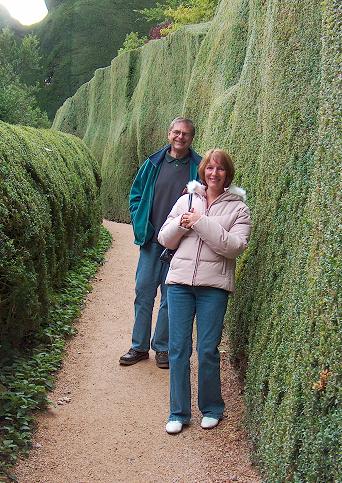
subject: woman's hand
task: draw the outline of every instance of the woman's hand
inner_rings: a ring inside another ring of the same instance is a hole
[[[190,229],[193,225],[195,223],[199,220],[202,215],[198,212],[193,209],[195,208],[192,208],[190,212],[188,212],[184,213],[181,217],[180,225],[184,228]]]

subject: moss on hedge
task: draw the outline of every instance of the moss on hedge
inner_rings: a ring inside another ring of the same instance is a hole
[[[338,197],[340,182],[338,164],[341,154],[341,101],[339,92],[338,57],[341,47],[341,8],[337,1],[282,2],[278,0],[222,0],[212,22],[203,26],[188,27],[169,37],[114,59],[110,71],[99,73],[58,111],[53,126],[79,133],[102,162],[104,210],[107,216],[122,221],[129,221],[127,197],[132,178],[144,157],[164,142],[167,125],[173,116],[182,113],[194,119],[198,133],[194,146],[202,152],[215,145],[227,149],[233,154],[237,169],[237,183],[246,188],[254,226],[249,248],[239,261],[237,291],[228,311],[228,324],[233,356],[237,359],[247,358],[246,395],[249,428],[266,481],[325,482],[339,481],[342,465],[338,456],[341,443],[341,330],[337,323],[338,278],[340,271],[338,248],[338,220],[341,209]],[[96,128],[103,112],[101,135]],[[101,105],[91,102],[95,92]]]
[[[49,292],[53,289],[57,289],[75,257],[87,246],[91,246],[97,241],[101,219],[99,197],[100,178],[98,164],[81,141],[73,136],[52,131],[16,126],[0,123],[0,350],[0,354],[3,358],[9,348],[18,346],[22,339],[41,324],[47,318],[49,307]]]

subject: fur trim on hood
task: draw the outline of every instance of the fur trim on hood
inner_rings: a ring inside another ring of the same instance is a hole
[[[187,190],[189,194],[193,194],[196,193],[201,196],[206,196],[206,186],[202,184],[195,180],[191,180],[187,185]],[[227,189],[226,187],[225,191],[231,194],[239,197],[242,201],[246,202],[247,196],[246,197],[246,192],[244,189],[233,184],[231,184]]]
[[[232,184],[228,187],[227,191],[232,194],[235,195],[239,196],[242,200],[242,201],[246,202],[247,196],[246,197],[246,192],[244,189],[233,184]]]
[[[187,190],[189,194],[197,193],[198,194],[201,196],[205,196],[206,194],[206,189],[205,185],[202,184],[196,180],[191,180],[187,185]]]

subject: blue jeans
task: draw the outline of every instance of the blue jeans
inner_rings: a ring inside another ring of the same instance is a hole
[[[228,292],[221,289],[210,287],[197,287],[176,284],[168,286],[169,328],[170,397],[170,412],[169,421],[179,421],[185,424],[189,423],[191,416],[190,358],[192,353],[192,342],[193,322],[196,314],[197,334],[198,374],[198,406],[203,415],[219,419],[223,417],[224,404],[221,393],[220,368],[220,357],[218,347],[221,340],[224,318],[227,306]]]
[[[152,349],[156,351],[168,351],[168,320],[167,297],[167,288],[165,281],[169,266],[161,262],[159,258],[164,247],[155,242],[150,242],[140,248],[140,255],[136,273],[135,321],[132,336],[132,348],[139,351],[148,351],[150,347],[152,320],[152,314],[158,287],[160,286],[161,294],[160,306],[155,329],[151,345]]]

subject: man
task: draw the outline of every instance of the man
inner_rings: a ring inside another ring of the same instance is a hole
[[[120,358],[119,363],[123,365],[132,365],[149,357],[150,346],[156,353],[155,358],[158,368],[168,368],[168,320],[165,278],[168,270],[168,265],[160,261],[160,255],[164,248],[158,243],[157,238],[158,233],[176,201],[182,194],[188,181],[198,178],[197,170],[201,157],[190,147],[195,134],[195,129],[191,119],[177,117],[172,121],[168,131],[168,144],[149,157],[140,168],[131,188],[130,197],[130,210],[135,239],[135,243],[140,246],[140,255],[136,273],[135,319],[132,336],[132,344],[130,350]],[[151,335],[152,313],[157,290],[160,285],[161,300],[154,334],[150,344]]]

